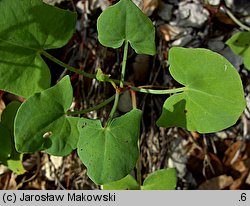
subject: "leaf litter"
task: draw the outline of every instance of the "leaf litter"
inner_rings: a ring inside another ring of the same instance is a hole
[[[178,184],[176,189],[250,189],[250,146],[249,142],[250,110],[250,73],[244,67],[242,59],[232,53],[224,42],[239,29],[225,13],[218,8],[220,1],[209,1],[210,5],[197,0],[192,1],[186,0],[181,1],[175,0],[137,0],[135,1],[153,21],[157,32],[157,42],[158,53],[154,58],[149,57],[145,66],[141,61],[141,66],[134,68],[137,55],[131,51],[128,61],[129,78],[133,79],[136,85],[165,85],[171,88],[179,86],[171,77],[168,71],[168,65],[167,61],[169,48],[174,45],[188,47],[205,47],[224,55],[237,69],[241,75],[246,94],[247,106],[242,116],[234,126],[223,131],[204,135],[197,133],[192,133],[180,128],[172,128],[166,129],[156,127],[155,121],[160,114],[165,97],[138,94],[138,107],[143,110],[143,116],[140,141],[141,151],[142,177],[146,178],[148,174],[162,168],[177,167]],[[78,12],[79,18],[77,24],[77,31],[69,43],[64,48],[51,51],[61,60],[80,67],[91,73],[95,73],[99,64],[105,74],[110,74],[113,79],[119,74],[120,52],[104,48],[97,42],[96,20],[101,11],[116,1],[106,1],[105,7],[100,0],[84,1],[67,1],[49,1],[59,7]],[[23,164],[27,172],[22,175],[17,175],[7,170],[1,166],[0,188],[5,189],[100,189],[87,177],[87,170],[78,157],[75,150],[70,155],[57,159],[42,152],[31,155],[24,155]],[[113,88],[108,85],[104,85],[75,75],[71,75],[71,81],[74,86],[74,109],[84,109],[89,106],[97,104],[112,94]],[[231,1],[225,1],[228,7],[244,23],[248,23],[247,17],[250,13],[247,7]],[[86,114],[86,118],[94,118],[99,117],[103,120],[107,119],[110,109],[110,105],[105,108]],[[53,84],[65,74],[56,65],[52,65],[54,71],[52,75]],[[2,94],[1,99],[1,105],[7,105],[10,100],[8,94]],[[138,78],[133,78],[140,75],[149,64],[151,68],[144,71],[149,74]],[[116,115],[121,115],[124,111],[118,111]],[[164,14],[165,8],[169,15]]]

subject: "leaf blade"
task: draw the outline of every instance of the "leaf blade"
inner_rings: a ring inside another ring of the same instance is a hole
[[[123,178],[120,180],[103,185],[103,190],[139,190],[140,188],[139,184],[137,182],[133,176],[129,175],[127,175],[127,176]]]
[[[154,55],[156,51],[154,42],[155,36],[155,30],[153,25],[149,18],[143,14],[143,12],[130,0],[121,0],[116,4],[109,7],[100,15],[97,22],[98,38],[101,44],[108,47],[117,48],[121,47],[124,41],[127,40],[135,51],[139,54],[145,54]]]
[[[226,43],[231,49],[234,53],[243,57],[245,67],[249,70],[250,70],[250,62],[249,58],[250,54],[250,32],[238,32],[230,38]]]
[[[21,152],[33,152],[43,150],[53,155],[62,156],[69,154],[76,147],[78,139],[78,130],[77,128],[78,118],[71,117],[67,117],[66,113],[71,104],[73,97],[73,93],[70,81],[69,76],[66,76],[55,86],[32,96],[23,103],[17,113],[15,120],[15,141],[17,150]],[[33,122],[30,122],[31,118]]]
[[[25,97],[28,97],[37,92],[44,90],[50,86],[50,71],[40,55],[41,50],[61,47],[65,45],[72,36],[76,19],[76,15],[71,12],[62,10],[45,4],[39,0],[22,0],[24,1],[14,0],[10,1],[6,0],[1,0],[0,5],[0,33],[0,89]]]
[[[2,163],[7,166],[7,167],[18,175],[23,174],[27,171],[23,168],[22,162],[23,154],[17,152],[15,147],[14,138],[14,121],[17,111],[21,104],[20,102],[14,102],[16,101],[9,103],[5,109],[2,114],[1,119],[0,128],[2,124],[2,126],[5,127],[6,131],[3,135],[1,133],[0,138],[4,138],[0,146],[1,156],[2,152],[8,148],[9,152],[8,157],[7,155],[5,159],[2,159]],[[4,150],[1,147],[2,147],[6,148]],[[1,162],[1,157],[0,160]]]
[[[157,172],[152,173],[145,179],[143,183],[142,190],[174,190],[176,187],[177,181],[176,170],[173,168],[169,168],[167,169],[163,169],[155,171]]]
[[[82,119],[79,122],[78,126],[80,133],[77,149],[78,154],[83,163],[88,168],[88,176],[97,184],[107,184],[119,180],[129,174],[134,167],[138,158],[139,152],[137,143],[139,134],[141,111],[136,109],[120,117],[114,119],[107,127],[103,128],[101,124],[100,120],[92,120]]]
[[[215,53],[205,49],[171,48],[169,56],[170,67],[169,70],[174,79],[185,86],[184,92],[172,96],[165,101],[162,114],[157,121],[157,126],[168,127],[174,126],[187,128],[190,131],[197,131],[201,133],[206,133],[215,132],[227,128],[235,123],[245,108],[245,102],[243,88],[239,75],[232,65],[223,57]],[[183,120],[177,118],[175,117],[182,117]],[[175,123],[170,123],[172,119]]]

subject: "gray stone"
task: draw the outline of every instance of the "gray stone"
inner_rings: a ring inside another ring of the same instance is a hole
[[[125,91],[124,93],[120,95],[120,99],[118,105],[118,110],[125,113],[131,111],[132,109],[132,105],[131,101],[132,102],[130,93],[129,91]]]
[[[246,16],[250,15],[250,1],[248,0],[225,0],[226,5],[231,9],[233,13],[239,13],[241,15]]]
[[[172,46],[179,46],[183,47],[190,43],[193,39],[194,41],[194,37],[192,35],[188,34],[188,35],[183,36],[180,38],[176,40],[172,43]]]
[[[220,36],[220,37],[208,40],[208,44],[207,48],[218,53],[225,57],[238,71],[243,63],[243,59],[239,55],[235,55],[229,47],[224,43],[223,36]],[[231,34],[237,33],[238,30],[236,30]]]
[[[55,5],[57,3],[61,3],[62,1],[66,1],[64,0],[43,0],[43,2],[44,2],[51,5]]]
[[[246,25],[250,26],[250,16],[247,16],[240,19],[245,25]]]
[[[234,54],[231,49],[227,46],[224,50],[219,53],[224,56],[230,63],[231,61],[231,63],[239,72],[240,67],[243,63],[243,61],[242,57]]]
[[[142,7],[141,6],[143,3],[143,1],[141,0],[132,0],[138,7]]]
[[[110,6],[110,2],[107,0],[90,0],[86,1],[86,3],[88,8],[86,9],[92,10],[92,11],[97,9],[100,8],[101,8],[102,12],[103,11],[109,6]],[[84,6],[82,5],[83,3],[82,1],[78,1],[77,6],[78,9],[80,9]],[[90,13],[90,11],[87,12]]]
[[[168,21],[171,19],[172,15],[173,5],[169,4],[168,4],[161,2],[159,7],[158,14],[163,20]]]
[[[209,13],[201,4],[195,3],[190,3],[182,2],[179,4],[179,8],[175,13],[177,18],[176,20],[176,24],[185,27],[189,27],[200,28],[205,24],[208,19],[209,15]]]
[[[178,5],[179,1],[180,0],[169,0],[166,2],[176,5]]]
[[[175,40],[188,33],[187,30],[187,29],[181,27],[175,26],[173,26],[169,24],[163,24],[159,26],[159,30],[161,33],[165,40],[166,41],[170,41],[171,39],[171,41]]]
[[[220,52],[225,48],[225,44],[226,43],[222,42],[221,37],[220,39],[216,38],[218,39],[210,39],[208,42],[208,49],[209,49],[216,52]]]
[[[220,4],[221,0],[207,0],[208,3],[213,6],[218,6]]]

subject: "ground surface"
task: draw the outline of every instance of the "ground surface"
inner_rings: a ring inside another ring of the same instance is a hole
[[[192,133],[180,128],[163,129],[156,126],[155,121],[159,117],[163,103],[167,96],[138,94],[138,107],[143,110],[143,116],[141,130],[141,153],[142,177],[145,178],[150,173],[158,169],[176,166],[178,174],[178,189],[250,189],[250,167],[249,112],[248,107],[234,126],[218,133],[203,135],[196,133]],[[171,88],[179,85],[172,79],[168,71],[167,62],[168,51],[172,46],[195,47],[208,48],[225,56],[236,67],[242,78],[248,105],[250,96],[250,89],[249,72],[242,63],[242,59],[233,54],[229,48],[225,45],[225,41],[234,33],[240,30],[239,26],[227,16],[221,5],[227,6],[237,18],[245,24],[250,24],[250,1],[220,1],[212,0],[208,1],[188,0],[134,0],[152,20],[157,30],[156,36],[157,54],[153,57],[142,55],[136,55],[131,49],[129,53],[128,64],[127,81],[133,81],[137,86],[146,85],[165,86]],[[96,21],[102,10],[115,1],[102,0],[70,1],[46,1],[50,3],[58,2],[56,6],[78,12],[79,16],[78,23],[76,27],[77,31],[71,41],[63,48],[50,52],[57,57],[67,63],[83,69],[88,72],[95,73],[99,64],[105,73],[111,74],[113,78],[118,78],[122,52],[119,50],[107,49],[101,46],[97,40]],[[30,155],[24,155],[24,166],[28,173],[18,176],[1,166],[0,177],[0,189],[99,189],[87,176],[86,169],[77,156],[75,151],[71,155],[62,158],[50,156],[44,153],[37,153]],[[53,77],[53,85],[65,74],[69,74],[74,88],[74,109],[82,109],[94,105],[113,94],[113,89],[107,84],[102,84],[75,75],[48,61]],[[131,110],[130,94],[124,93],[122,100],[123,104],[119,104],[119,115]],[[102,121],[106,119],[110,110],[110,105],[98,111],[85,115],[90,118],[100,117]],[[5,105],[15,97],[7,94],[1,100],[1,105]]]

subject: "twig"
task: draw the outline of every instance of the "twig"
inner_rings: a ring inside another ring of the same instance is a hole
[[[214,175],[215,173],[215,172],[210,160],[210,158],[207,150],[208,150],[206,135],[204,133],[203,135],[203,139],[205,147],[204,152],[205,157],[204,158],[203,163],[203,167],[202,172],[205,178],[206,178],[206,170],[205,170],[208,165],[211,170]]]
[[[226,6],[222,5],[222,7],[230,18],[239,26],[244,29],[248,31],[250,31],[250,27],[247,26],[240,22],[233,14]]]
[[[248,134],[248,123],[247,119],[245,115],[242,116],[243,128],[243,140],[239,148],[236,152],[230,163],[232,166],[235,163],[243,149],[246,143]]]

